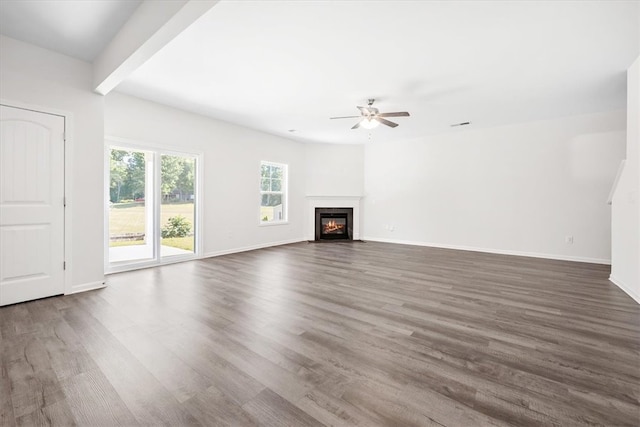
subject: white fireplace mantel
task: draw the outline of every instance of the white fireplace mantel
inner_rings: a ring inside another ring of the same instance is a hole
[[[307,208],[305,232],[305,236],[306,240],[311,241],[315,240],[315,208],[353,208],[353,223],[352,227],[354,240],[360,240],[360,202],[363,196],[336,196],[314,195],[306,195],[307,203]]]

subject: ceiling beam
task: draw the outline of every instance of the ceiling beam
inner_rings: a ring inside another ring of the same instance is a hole
[[[109,44],[93,63],[94,90],[102,95],[106,95],[174,38],[217,4],[219,0],[145,0],[137,9]]]

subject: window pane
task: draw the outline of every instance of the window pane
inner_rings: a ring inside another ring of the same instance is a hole
[[[281,167],[273,166],[271,168],[271,177],[274,179],[282,179],[282,169]]]
[[[195,173],[195,158],[167,155],[161,155],[161,208],[160,212],[161,222],[161,257],[194,253],[195,239],[195,232],[194,228],[195,218],[195,183],[194,179]]]
[[[261,221],[280,221],[284,219],[282,199],[282,194],[262,194],[261,215]]]
[[[273,179],[272,178],[271,187],[271,191],[282,191],[282,184],[281,180]]]
[[[268,179],[264,179],[264,177],[261,181],[261,191],[269,191],[270,189],[270,180]]]
[[[263,194],[262,197],[262,206],[274,206],[281,205],[282,203],[282,195],[280,194]]]
[[[110,153],[109,221],[109,261],[113,263],[118,262],[134,261],[153,258],[153,205],[149,197],[145,198],[146,187],[151,180],[152,153],[117,149],[113,148]]]
[[[261,177],[264,178],[268,178],[270,177],[271,169],[269,165],[262,164],[261,167]]]

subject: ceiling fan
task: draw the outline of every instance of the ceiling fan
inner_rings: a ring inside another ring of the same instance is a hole
[[[388,117],[406,117],[411,115],[407,112],[398,112],[380,113],[378,109],[372,106],[375,100],[376,99],[369,99],[367,107],[356,106],[361,111],[361,116],[354,116],[332,117],[330,119],[360,118],[361,120],[350,129],[356,129],[360,127],[368,129],[372,129],[376,127],[380,124],[383,124],[392,128],[396,127],[399,125],[386,119]]]

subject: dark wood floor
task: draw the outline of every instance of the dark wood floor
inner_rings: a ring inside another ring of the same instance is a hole
[[[605,266],[377,243],[348,242],[323,244],[302,243],[109,276],[107,289],[0,308],[1,336],[0,422],[4,425],[183,425],[284,426],[329,425],[391,426],[580,425],[637,426],[640,422],[640,306],[606,280],[610,270]]]

